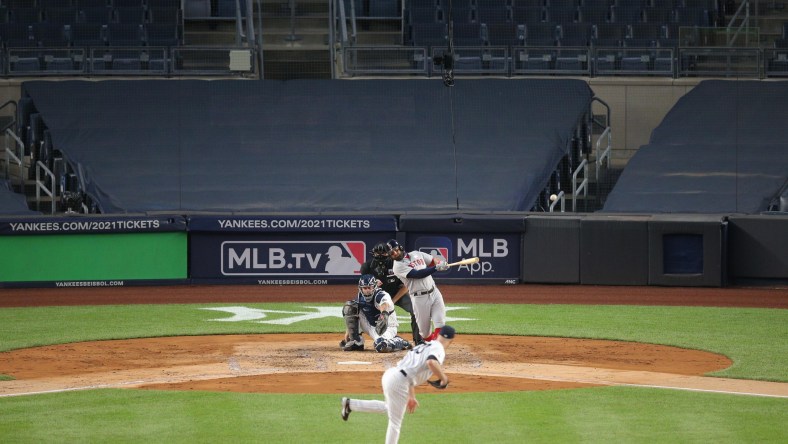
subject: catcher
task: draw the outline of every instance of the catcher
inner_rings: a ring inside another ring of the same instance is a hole
[[[396,335],[398,324],[393,301],[388,293],[377,287],[377,279],[372,274],[363,274],[358,283],[359,291],[355,300],[347,301],[343,309],[343,315],[346,326],[345,338],[340,342],[340,348],[345,351],[355,351],[364,349],[364,339],[360,336],[362,332],[368,334],[373,340],[374,347],[377,352],[384,353],[402,350],[410,350],[413,346],[406,340]]]

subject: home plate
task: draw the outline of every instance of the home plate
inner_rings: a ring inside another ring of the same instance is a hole
[[[341,362],[337,362],[337,364],[342,365],[368,365],[372,364],[371,362],[359,361],[339,361]]]

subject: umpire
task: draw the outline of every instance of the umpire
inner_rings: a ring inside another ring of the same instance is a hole
[[[388,249],[385,243],[378,243],[371,251],[372,255],[371,259],[362,264],[360,271],[361,275],[367,274],[371,274],[382,283],[381,288],[385,291],[390,294],[395,304],[410,314],[414,346],[423,343],[413,310],[411,300],[406,287],[393,272],[393,260],[388,254]]]

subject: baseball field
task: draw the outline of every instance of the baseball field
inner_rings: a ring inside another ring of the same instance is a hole
[[[326,286],[187,286],[0,290],[0,438],[6,443],[77,442],[272,442],[312,443],[383,442],[387,419],[382,415],[352,413],[347,423],[340,419],[340,397],[382,399],[380,377],[403,353],[343,352],[337,347],[344,328],[341,304],[355,294],[355,286]],[[451,381],[447,390],[418,387],[419,410],[405,416],[400,443],[638,442],[788,442],[788,288],[687,288],[519,285],[507,286],[441,285],[450,321],[459,334],[447,352],[445,366]],[[400,311],[401,336],[411,339],[406,315]]]

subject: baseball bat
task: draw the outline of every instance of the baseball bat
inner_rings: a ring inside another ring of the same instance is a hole
[[[479,257],[472,257],[448,264],[449,267],[455,266],[472,264],[477,263],[480,261]]]

